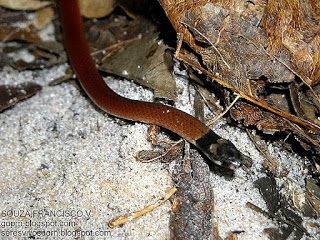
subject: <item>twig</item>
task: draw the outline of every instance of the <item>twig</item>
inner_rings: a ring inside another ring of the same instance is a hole
[[[276,176],[280,176],[279,175],[278,171],[280,163],[276,160],[277,159],[272,158],[267,150],[267,148],[263,148],[262,144],[258,144],[255,138],[252,133],[251,133],[249,129],[246,129],[246,131],[249,137],[255,146],[258,151],[266,158],[266,164],[270,171]],[[286,169],[283,167],[282,165],[282,169]]]
[[[117,48],[118,47],[123,45],[128,44],[135,41],[143,39],[142,38],[142,36],[138,36],[138,37],[122,41],[115,44],[109,46],[105,48],[101,49],[91,52],[91,56],[94,56],[104,51],[106,51]]]
[[[213,119],[209,121],[206,125],[209,126],[213,125],[215,122],[228,112],[233,105],[237,102],[240,97],[240,95],[237,95],[236,97],[230,105],[226,107],[226,108],[222,113],[218,115]]]
[[[300,230],[304,232],[308,235],[309,235],[308,231],[299,223],[288,220],[283,219],[272,213],[268,212],[253,204],[249,202],[248,201],[246,205],[253,210],[262,214],[267,217],[271,219],[275,219],[276,221],[284,223]]]
[[[155,203],[151,205],[140,211],[136,212],[126,215],[118,217],[109,221],[108,224],[111,228],[112,228],[118,225],[123,224],[127,222],[137,218],[151,211],[162,204],[170,198],[177,190],[174,186],[167,194],[166,194],[164,198],[159,200]]]
[[[154,162],[160,159],[163,159],[160,161],[164,162],[168,162],[163,160],[164,159],[165,159],[167,155],[171,153],[173,149],[179,145],[184,139],[182,139],[175,142],[171,142],[171,143],[167,141],[163,140],[160,141],[156,144],[158,145],[165,144],[171,147],[163,153],[162,153],[158,156],[151,158],[147,160],[144,159],[139,156],[136,156],[136,159],[140,162],[145,163]]]
[[[213,74],[198,64],[195,63],[180,53],[178,54],[177,55],[177,59],[183,61],[191,66],[196,70],[199,72],[204,74],[211,78],[223,86],[231,90],[242,97],[243,98],[257,105],[278,115],[286,118],[294,122],[304,126],[316,132],[320,132],[320,126],[306,120],[300,118],[289,113],[282,111],[276,109],[270,106],[266,103],[254,97],[247,94],[240,90],[235,88],[230,84],[218,78]]]

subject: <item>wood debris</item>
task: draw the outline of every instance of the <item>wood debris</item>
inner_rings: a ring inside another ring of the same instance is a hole
[[[176,184],[177,192],[173,200],[173,210],[174,214],[171,218],[170,223],[171,227],[171,239],[211,239],[213,232],[213,210],[214,204],[213,199],[213,195],[209,178],[209,167],[199,155],[194,150],[186,153],[183,162],[179,157],[175,162],[175,167],[172,173],[173,178]]]
[[[108,224],[111,227],[115,227],[115,226],[123,224],[129,221],[133,220],[146,214],[158,207],[168,200],[177,190],[176,188],[173,188],[169,191],[168,191],[164,198],[159,200],[155,203],[151,205],[140,211],[129,214],[115,218],[109,221]]]

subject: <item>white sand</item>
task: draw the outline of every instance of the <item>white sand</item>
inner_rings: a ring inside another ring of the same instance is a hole
[[[134,159],[136,154],[141,149],[150,149],[150,145],[146,140],[147,125],[138,123],[129,123],[110,116],[100,110],[70,82],[53,87],[45,86],[54,78],[63,75],[66,65],[61,65],[48,70],[18,72],[8,67],[0,72],[1,84],[13,84],[28,81],[33,81],[44,86],[42,91],[33,97],[0,114],[0,195],[1,225],[11,223],[12,226],[1,227],[0,230],[12,235],[17,230],[25,231],[50,229],[72,233],[91,233],[83,231],[104,231],[98,233],[109,239],[169,239],[169,221],[171,206],[169,201],[154,211],[121,227],[109,228],[105,223],[114,217],[142,209],[165,195],[165,189],[174,186],[164,163],[140,163]],[[276,226],[271,221],[247,208],[245,204],[249,201],[263,208],[265,204],[257,189],[253,187],[253,182],[262,176],[259,172],[263,159],[245,133],[238,129],[228,127],[223,120],[219,120],[215,128],[219,134],[232,141],[244,153],[250,155],[254,161],[252,176],[241,169],[236,170],[235,179],[231,181],[213,174],[211,176],[215,200],[215,213],[221,236],[226,237],[228,232],[240,230],[246,231],[238,235],[238,239],[269,239],[263,232],[264,228]],[[121,81],[108,78],[109,85],[119,93],[130,98],[152,101],[152,93],[126,80]],[[303,163],[301,159],[275,148],[273,154],[290,168],[290,177],[303,186],[305,175],[301,170]],[[187,80],[179,77],[177,87],[184,90],[176,107],[189,112],[191,108],[189,95],[193,90],[188,88]],[[77,217],[66,216],[71,209],[77,211]],[[27,227],[30,220],[39,226]],[[45,216],[41,215],[45,210],[53,212]],[[310,234],[317,229],[308,228]],[[13,209],[16,216],[10,216]],[[320,238],[313,233],[314,239]],[[0,239],[8,239],[2,235]],[[45,224],[51,226],[46,229]]]

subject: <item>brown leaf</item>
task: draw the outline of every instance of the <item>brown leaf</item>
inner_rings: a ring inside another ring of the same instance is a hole
[[[308,85],[314,85],[320,81],[320,26],[319,24],[320,20],[320,8],[316,1],[303,1],[295,0],[291,1],[281,0],[272,0],[267,2],[264,15],[260,24],[261,27],[268,37],[268,43],[266,46],[266,50],[268,53],[273,55],[291,69]]]
[[[308,201],[308,205],[312,207],[313,211],[316,211],[319,217],[320,213],[320,188],[315,181],[311,179],[307,179],[306,184],[306,188],[307,192],[306,193],[306,197]]]
[[[252,134],[250,130],[248,129],[247,128],[247,133],[253,143],[259,152],[262,153],[265,158],[263,165],[266,168],[276,177],[284,177],[288,175],[288,171],[277,159],[272,157],[268,149],[267,143],[263,140],[261,136],[257,134]]]
[[[36,25],[37,29],[42,29],[46,27],[48,23],[50,23],[54,15],[54,11],[52,7],[47,7],[37,11],[36,14],[35,18],[36,20]]]
[[[164,98],[172,100],[175,100],[176,96],[175,82],[165,63],[165,51],[166,47],[162,41],[157,39],[159,34],[155,33],[150,33],[138,41],[134,41],[124,49],[119,51],[108,58],[108,60],[101,65],[100,70],[121,76],[127,78],[132,79],[141,84],[154,90],[155,98]]]
[[[139,16],[137,15],[142,13],[143,14],[146,10],[152,4],[152,0],[130,0],[132,1],[124,0],[118,0],[117,3],[117,5],[125,11],[128,16],[134,19],[135,18]]]
[[[0,6],[11,9],[16,10],[37,10],[41,8],[45,7],[53,3],[49,1],[27,0],[0,0]]]
[[[253,24],[247,16],[241,15],[233,9],[211,3],[208,3],[203,6],[188,10],[181,15],[180,20],[190,32],[194,36],[196,36],[196,43],[201,41],[204,48],[199,52],[203,59],[206,66],[213,72],[218,72],[220,77],[234,87],[245,93],[250,93],[250,88],[247,79],[258,79],[262,76],[265,76],[269,82],[284,82],[292,81],[294,76],[287,68],[266,53],[264,49],[267,40],[258,27]]]
[[[280,233],[278,228],[268,228],[264,229],[264,232],[269,235],[270,240],[281,240],[283,239],[281,233]]]
[[[87,41],[89,42],[89,46],[96,51],[100,51],[101,52],[110,47],[112,49],[116,48],[124,43],[126,47],[125,41],[131,41],[146,34],[146,33],[155,31],[155,27],[152,23],[147,20],[143,18],[139,18],[132,20],[128,20],[128,18],[120,15],[113,14],[108,17],[104,19],[97,22],[89,21],[85,22],[85,27],[87,31]]]
[[[112,12],[116,5],[117,0],[79,0],[79,3],[81,15],[82,15],[87,18],[99,18],[104,17],[108,15]]]
[[[150,162],[156,160],[162,159],[162,152],[158,150],[143,150],[139,151],[136,157],[137,160],[141,162]]]
[[[15,41],[20,41],[34,43],[39,43],[41,40],[37,33],[37,31],[34,25],[30,24],[27,29],[22,29],[22,28],[5,25],[1,25],[0,28],[0,40],[4,42]]]
[[[236,102],[234,109],[231,109],[230,112],[231,116],[236,120],[244,120],[244,125],[247,126],[252,125],[256,125],[257,129],[261,130],[265,132],[273,132],[282,131],[286,129],[291,129],[291,125],[290,125],[289,121],[274,114],[269,112],[266,112],[262,110],[258,107],[242,102],[238,102],[237,104]]]
[[[158,40],[158,33],[155,33],[155,26],[144,18],[137,18],[133,20],[129,20],[123,17],[109,16],[111,17],[91,26],[88,25],[89,29],[88,34],[89,42],[92,42],[92,46],[95,50],[92,55],[102,63],[99,70],[117,75],[126,78],[131,79],[141,84],[154,90],[155,98],[164,98],[174,100],[176,96],[175,83],[170,72],[172,67],[172,56],[170,57],[168,52],[165,51],[167,48],[161,40]],[[117,21],[112,20],[117,17]]]
[[[148,5],[148,0],[133,0],[129,1],[125,0],[79,0],[81,14],[85,17],[88,18],[101,18],[107,16],[113,11],[115,7],[119,7],[123,9],[129,17],[134,18],[136,18],[136,12],[142,12],[149,4]]]
[[[29,97],[40,91],[42,87],[39,85],[31,82],[27,82],[16,86],[4,85],[0,85],[0,111],[4,111],[3,110],[8,108],[24,99]]]
[[[315,87],[311,88],[310,84],[316,83],[309,80],[301,72],[294,68],[294,64],[304,66],[310,76],[319,76],[319,40],[319,6],[310,1],[299,5],[298,0],[290,1],[281,0],[279,6],[276,1],[239,1],[203,0],[195,2],[191,0],[177,1],[159,0],[174,27],[181,37],[194,51],[200,55],[202,61],[193,61],[179,51],[179,44],[176,57],[188,64],[194,69],[232,91],[253,104],[244,103],[238,105],[241,109],[233,109],[230,114],[236,119],[244,119],[244,125],[256,125],[258,129],[268,132],[289,130],[294,132],[299,139],[303,139],[305,147],[311,142],[316,150],[319,145],[319,137],[311,135],[308,130],[319,133],[320,129],[318,117],[320,111],[319,102]],[[287,46],[283,42],[274,44],[273,39],[284,40],[291,44],[290,34],[298,36],[289,47],[276,48],[279,46]],[[301,87],[301,80],[306,84],[309,90]],[[281,7],[282,16],[277,16],[277,11]],[[282,34],[288,34],[287,39],[281,39]],[[260,22],[270,20],[267,24],[262,26]],[[271,51],[273,46],[281,52]],[[284,25],[287,19],[292,26]],[[297,39],[302,41],[300,47]],[[299,59],[302,53],[301,61],[294,61]],[[275,8],[269,11],[270,6]],[[296,87],[294,91],[290,87]],[[252,104],[257,105],[261,107],[256,107]]]
[[[268,177],[263,177],[259,179],[254,182],[254,186],[259,189],[260,193],[265,201],[268,209],[273,214],[277,213],[280,208],[280,195],[279,190],[276,184],[276,180],[272,177],[266,176]]]

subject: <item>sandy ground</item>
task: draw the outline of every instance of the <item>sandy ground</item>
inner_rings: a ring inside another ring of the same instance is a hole
[[[46,239],[73,237],[85,235],[84,239],[168,239],[171,204],[167,202],[152,212],[140,218],[127,223],[120,227],[110,228],[105,223],[115,217],[141,209],[163,197],[167,188],[174,187],[165,163],[139,163],[134,157],[139,150],[152,148],[146,140],[147,125],[119,120],[101,111],[73,84],[69,82],[53,87],[46,86],[53,79],[63,75],[67,65],[63,64],[46,70],[18,72],[8,67],[4,68],[0,73],[1,84],[15,84],[27,81],[33,81],[43,86],[43,90],[33,97],[0,114],[0,205],[1,239],[9,239],[6,234],[14,239],[26,237],[47,235]],[[230,180],[212,173],[211,177],[215,200],[215,220],[218,224],[221,236],[226,237],[229,231],[245,231],[238,235],[238,239],[269,239],[263,232],[264,228],[275,226],[273,222],[247,208],[245,204],[249,201],[265,209],[265,204],[257,189],[253,187],[253,182],[264,175],[259,172],[264,159],[257,151],[245,132],[235,128],[228,127],[224,120],[218,120],[214,128],[217,133],[232,141],[243,153],[248,155],[255,161],[250,174],[242,169],[236,170],[234,179]],[[303,187],[306,174],[303,169],[303,159],[270,146],[271,154],[290,169],[289,177]],[[130,98],[152,101],[152,92],[136,85],[129,81],[109,78],[107,82],[117,93]],[[176,84],[182,93],[176,106],[184,111],[191,112],[190,96],[195,92],[187,83],[187,79],[179,76]],[[315,235],[316,229],[308,228],[314,239],[319,239],[320,235]]]

